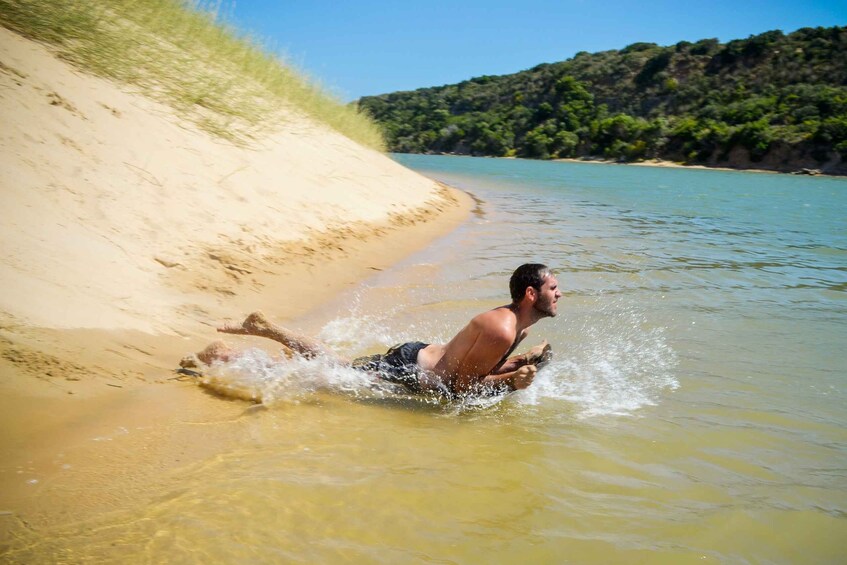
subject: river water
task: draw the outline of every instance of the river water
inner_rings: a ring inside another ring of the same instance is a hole
[[[556,355],[529,389],[487,401],[425,402],[366,386],[360,375],[316,362],[276,362],[257,350],[215,373],[217,387],[262,398],[268,409],[249,412],[239,447],[184,470],[179,487],[107,519],[66,527],[32,552],[73,561],[134,554],[141,562],[608,563],[844,563],[847,553],[847,180],[766,174],[573,163],[398,155],[400,163],[471,193],[478,202],[471,219],[452,234],[292,324],[348,355],[371,353],[405,340],[445,341],[474,314],[508,302],[508,275],[521,262],[544,262],[556,271],[563,293],[557,317],[534,325],[527,344],[549,339]]]

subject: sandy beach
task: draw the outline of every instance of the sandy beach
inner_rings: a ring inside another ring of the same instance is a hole
[[[738,171],[761,173],[780,173],[780,171],[767,169],[749,168],[737,168],[699,165],[689,165],[682,163],[660,159],[650,159],[642,161],[632,162],[619,162],[614,160],[602,159],[591,159],[561,158],[554,161],[577,163],[602,164],[614,164],[649,167],[671,168],[705,170]]]
[[[712,166],[689,164],[660,159],[647,159],[642,161],[628,162],[619,162],[614,160],[586,158],[585,159],[573,158],[560,158],[553,161],[580,163],[627,165],[645,167],[674,168],[696,170],[713,170],[735,172],[766,173],[771,174],[800,174],[814,176],[831,176],[837,178],[841,175],[835,175],[823,173],[815,169],[807,169],[800,171],[789,171],[776,168],[760,168],[744,166],[735,167],[719,166]]]
[[[178,117],[171,109],[109,81],[85,74],[53,56],[45,47],[0,28],[0,66],[2,202],[0,329],[0,459],[0,544],[16,537],[16,532],[117,509],[167,477],[166,469],[212,454],[238,438],[237,426],[214,432],[192,422],[231,421],[249,408],[249,403],[222,401],[173,373],[180,358],[215,339],[214,326],[258,309],[283,323],[300,316],[459,225],[473,205],[467,195],[427,179],[293,111],[278,131],[247,148],[217,139]],[[110,434],[120,434],[129,421],[138,430],[119,452],[109,448]]]

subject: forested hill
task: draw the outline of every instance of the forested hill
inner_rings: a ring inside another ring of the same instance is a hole
[[[357,103],[384,125],[390,149],[397,152],[442,153],[538,158],[599,157],[624,161],[658,158],[696,164],[791,171],[806,168],[847,175],[847,27],[801,29],[788,35],[776,30],[723,44],[712,38],[664,47],[651,43],[635,43],[622,49],[594,53],[580,52],[567,61],[541,65],[512,75],[478,77],[457,84],[361,98]]]

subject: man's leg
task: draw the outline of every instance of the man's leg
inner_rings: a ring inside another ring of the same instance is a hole
[[[183,358],[180,362],[180,366],[185,369],[197,369],[201,368],[205,365],[210,365],[215,361],[227,362],[237,356],[239,352],[233,349],[221,340],[217,340],[198,353],[189,355]]]
[[[218,328],[218,332],[240,335],[248,335],[267,338],[278,342],[307,358],[313,358],[319,356],[324,356],[342,363],[350,362],[341,358],[319,341],[297,334],[283,327],[273,324],[260,312],[254,312],[247,317],[241,325],[228,324]]]

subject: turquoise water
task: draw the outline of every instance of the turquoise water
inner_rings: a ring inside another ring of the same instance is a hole
[[[504,303],[507,275],[522,261],[540,261],[555,267],[564,293],[557,319],[538,323],[533,334],[551,340],[558,356],[531,389],[504,401],[516,421],[508,421],[548,448],[549,461],[534,469],[551,473],[555,487],[541,478],[536,493],[564,530],[548,525],[542,546],[574,549],[589,539],[628,558],[640,558],[639,548],[678,558],[673,549],[731,561],[844,562],[847,552],[838,541],[847,531],[847,180],[736,172],[397,154],[399,163],[469,192],[480,201],[472,221],[430,249],[371,282],[368,295],[402,304],[376,325],[396,327],[396,338],[448,339],[451,329],[485,305]]]
[[[502,445],[477,438],[486,448],[483,465],[457,457],[454,462],[493,487],[483,495],[495,509],[518,496],[516,524],[532,541],[514,538],[508,525],[479,512],[468,518],[478,536],[512,540],[518,554],[545,560],[691,562],[712,559],[723,562],[844,562],[847,518],[847,179],[701,170],[396,154],[399,163],[469,192],[479,201],[472,219],[450,236],[362,286],[352,303],[348,295],[330,306],[314,328],[338,348],[355,354],[371,339],[374,349],[402,339],[445,340],[474,313],[506,302],[506,281],[517,263],[541,261],[555,268],[564,294],[557,318],[536,324],[530,342],[549,338],[557,355],[531,387],[479,412],[464,413],[474,431],[509,437]],[[450,425],[434,434],[445,452],[461,451]],[[462,497],[474,480],[452,480],[448,496]],[[448,559],[460,554],[446,549],[428,554]]]
[[[445,341],[475,313],[506,303],[508,275],[523,261],[544,261],[556,270],[563,292],[558,316],[535,324],[527,346],[548,338],[556,355],[529,389],[479,403],[422,403],[373,392],[358,374],[310,360],[276,361],[256,351],[220,369],[215,378],[265,400],[266,407],[246,408],[239,418],[202,421],[187,417],[184,428],[233,440],[217,456],[187,465],[151,490],[144,504],[33,534],[22,532],[6,557],[18,561],[397,563],[845,563],[847,527],[847,179],[611,165],[398,155],[400,163],[471,193],[478,200],[473,215],[457,230],[301,319],[281,322],[320,337],[341,353],[359,356],[405,340]],[[115,450],[141,431],[132,430],[114,439]],[[230,411],[234,400],[214,398]]]
[[[567,297],[555,330],[571,334],[563,350],[585,340],[577,334],[604,332],[614,340],[614,328],[595,323],[610,310],[636,317],[647,327],[660,329],[678,364],[669,377],[685,385],[670,397],[675,401],[685,398],[693,385],[721,383],[714,392],[722,401],[769,410],[784,409],[842,426],[847,422],[844,387],[847,333],[847,180],[719,171],[430,156],[399,155],[395,158],[405,165],[466,190],[482,200],[476,220],[444,248],[438,250],[443,278],[469,276],[495,293],[501,292],[503,278],[515,264],[525,260],[542,261],[556,268]],[[753,384],[757,393],[741,393]],[[673,362],[667,354],[657,361]]]

